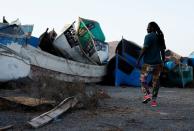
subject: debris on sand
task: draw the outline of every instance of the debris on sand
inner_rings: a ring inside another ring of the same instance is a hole
[[[1,127],[0,126],[0,131],[4,131],[9,129],[14,127],[12,126],[14,125],[7,125],[9,126]]]
[[[37,128],[38,128],[46,124],[52,120],[68,110],[68,109],[72,108],[77,104],[78,100],[74,97],[70,97],[68,98],[67,98],[64,100],[57,106],[53,109],[39,116],[34,118],[28,122],[32,127]]]
[[[43,109],[43,107],[52,107],[53,103],[54,105],[55,103],[56,102],[47,100],[34,98],[29,97],[17,96],[18,97],[10,96],[8,97],[0,97],[0,102],[1,108],[5,109],[10,108],[16,108],[20,107],[24,109]]]

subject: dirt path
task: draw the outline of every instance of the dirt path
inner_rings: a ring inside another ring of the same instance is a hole
[[[37,129],[37,131],[44,131],[48,130],[55,131],[85,131],[89,130],[96,131],[142,131],[159,130],[163,131],[180,130],[194,130],[194,93],[194,89],[190,89],[172,88],[162,88],[160,89],[158,101],[159,105],[158,107],[151,107],[149,103],[147,104],[142,104],[141,101],[142,97],[141,95],[140,88],[132,88],[128,87],[126,88],[104,87],[96,85],[96,88],[103,89],[112,97],[108,99],[101,100],[98,109],[83,110],[85,109],[77,109],[68,112],[46,125],[41,128]],[[42,113],[40,112],[34,112],[6,110],[0,110],[0,126],[3,126],[11,124],[17,125],[12,130],[33,130],[33,129],[25,125],[26,121]]]

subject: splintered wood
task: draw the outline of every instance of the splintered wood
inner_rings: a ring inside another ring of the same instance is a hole
[[[67,98],[61,102],[61,103],[51,110],[39,116],[34,118],[30,121],[28,122],[32,127],[37,128],[38,128],[46,124],[52,120],[68,110],[68,109],[72,108],[76,105],[78,101],[77,98],[73,97],[68,97],[70,98]]]

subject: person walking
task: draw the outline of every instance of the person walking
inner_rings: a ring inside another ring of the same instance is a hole
[[[139,66],[140,60],[143,58],[144,63],[142,67],[141,68],[141,73],[140,78],[141,84],[141,88],[144,95],[143,103],[149,103],[147,102],[151,101],[151,106],[157,106],[157,101],[156,101],[160,86],[159,79],[160,74],[163,69],[163,63],[165,59],[165,51],[166,47],[163,33],[160,28],[156,22],[150,22],[148,25],[147,29],[147,33],[149,33],[145,36],[143,48],[137,61],[137,66]],[[152,92],[150,92],[150,89],[149,84],[147,81],[147,79],[149,75],[152,75]]]

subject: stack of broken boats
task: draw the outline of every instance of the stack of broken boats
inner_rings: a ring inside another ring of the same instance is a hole
[[[24,77],[30,77],[34,79],[47,76],[55,78],[61,80],[65,81],[70,82],[80,81],[89,83],[92,82],[100,82],[106,74],[106,64],[108,60],[108,56],[109,48],[108,44],[105,42],[105,38],[103,33],[98,22],[91,20],[79,18],[78,26],[77,30],[75,29],[74,22],[72,24],[65,26],[61,33],[60,32],[58,36],[54,30],[48,32],[48,29],[38,38],[31,36],[33,28],[33,25],[22,25],[18,19],[15,21],[9,23],[4,20],[3,23],[0,23],[0,50],[2,59],[1,60],[5,68],[1,68],[0,82],[18,79]]]

